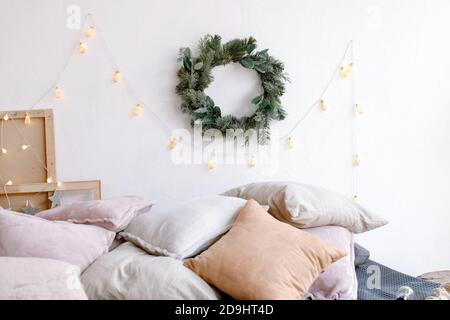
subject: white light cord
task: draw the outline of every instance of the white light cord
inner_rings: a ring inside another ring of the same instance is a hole
[[[279,140],[284,140],[290,136],[293,132],[309,115],[314,108],[318,106],[320,102],[323,98],[327,92],[333,82],[335,78],[338,74],[340,69],[344,62],[347,56],[349,49],[353,49],[353,40],[350,40],[346,47],[346,48],[342,57],[326,85],[322,91],[318,99],[317,99],[309,106],[307,110],[296,123],[292,129],[288,132],[289,133],[285,135]]]

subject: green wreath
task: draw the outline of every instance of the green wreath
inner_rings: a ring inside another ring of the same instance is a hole
[[[222,45],[221,37],[217,35],[207,35],[200,41],[198,57],[193,57],[190,48],[181,48],[179,56],[181,66],[178,72],[179,82],[175,90],[182,100],[181,111],[192,116],[192,126],[201,121],[204,130],[217,129],[226,134],[226,129],[241,129],[245,131],[252,129],[258,130],[258,143],[265,144],[270,138],[269,124],[273,120],[282,120],[286,117],[286,113],[281,104],[280,97],[285,93],[285,83],[290,80],[284,72],[284,64],[268,54],[268,49],[256,52],[256,40],[252,37],[245,39],[234,39]],[[204,90],[214,81],[211,71],[214,67],[238,61],[243,67],[256,71],[260,78],[264,94],[259,95],[252,99],[251,103],[254,107],[255,111],[252,116],[237,118],[231,115],[222,116],[220,107],[216,106],[212,98],[204,94]]]

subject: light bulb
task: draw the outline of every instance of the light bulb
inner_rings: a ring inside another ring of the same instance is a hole
[[[134,118],[138,118],[142,115],[143,109],[140,104],[137,104],[133,107],[132,114]]]
[[[255,167],[257,164],[257,160],[256,156],[252,156],[249,161],[248,164],[251,167]]]
[[[62,99],[63,96],[61,88],[58,86],[55,87],[54,95],[55,99]]]
[[[290,137],[288,138],[287,147],[289,149],[293,149],[294,147],[294,142],[292,138]]]
[[[327,110],[328,108],[328,106],[326,102],[322,99],[320,101],[320,109],[322,112]]]
[[[21,147],[22,150],[27,150],[29,147],[29,145],[23,144]]]
[[[57,187],[61,187],[62,186],[62,182],[60,181],[57,182]]]
[[[177,140],[176,138],[172,138],[169,143],[169,148],[172,150],[176,148],[177,144]]]
[[[96,31],[95,27],[91,26],[90,27],[86,29],[85,34],[86,37],[90,39],[93,39],[95,37]]]
[[[355,167],[360,165],[361,163],[360,159],[358,155],[359,154],[355,154],[354,156],[353,154],[352,161],[352,165],[355,166]]]
[[[7,149],[3,147],[1,149],[1,153],[4,154],[6,154],[7,153]]]
[[[14,183],[10,180],[8,181],[7,181],[5,185],[8,186],[14,185],[12,184]]]
[[[81,42],[80,41],[79,48],[79,53],[81,54],[85,54],[87,52],[88,48],[88,47],[85,43]]]
[[[114,75],[113,76],[112,81],[115,83],[119,83],[121,81],[122,77],[120,72],[119,71],[115,71]]]
[[[212,170],[216,169],[217,165],[217,164],[214,160],[210,159],[207,163],[207,169],[211,171]]]
[[[31,123],[31,119],[28,113],[27,112],[24,120],[25,125],[30,125]]]
[[[364,110],[361,105],[357,104],[355,106],[355,111],[358,115],[362,115],[364,112]]]
[[[47,178],[46,182],[47,180],[47,183],[52,183],[53,180],[52,177],[48,177],[50,178]]]
[[[341,77],[342,78],[346,78],[348,75],[347,69],[345,67],[341,67],[339,72]]]
[[[350,73],[352,72],[353,68],[353,63],[349,63],[347,66],[347,72]]]
[[[352,198],[352,200],[355,204],[358,200],[358,195],[356,194],[354,194]]]
[[[4,122],[5,121],[8,121],[9,119],[8,113],[7,115],[6,113],[3,117]]]
[[[353,67],[353,63],[351,63],[345,66],[342,66],[339,71],[340,76],[343,78],[347,78],[352,71]]]

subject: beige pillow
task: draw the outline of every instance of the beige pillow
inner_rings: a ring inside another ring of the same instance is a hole
[[[362,233],[383,226],[388,223],[386,220],[370,212],[350,199],[339,194],[322,188],[309,185],[292,182],[261,182],[244,185],[227,191],[223,195],[237,197],[245,199],[254,199],[262,205],[269,205],[269,213],[281,221],[285,221],[299,228],[308,228],[332,225],[341,226],[349,230],[354,233]]]
[[[235,223],[230,231],[203,253],[193,259],[185,261],[185,265],[196,273],[206,281],[236,299],[297,299],[302,298],[304,294],[317,277],[332,263],[346,255],[344,252],[327,244],[319,238],[275,219],[269,214],[254,200],[249,200],[241,211]]]
[[[181,260],[160,256],[153,256],[129,242],[125,242],[114,250],[96,260],[82,275],[81,280],[84,286],[86,293],[90,300],[216,300],[220,298],[219,293],[198,276],[190,270],[184,267]]]

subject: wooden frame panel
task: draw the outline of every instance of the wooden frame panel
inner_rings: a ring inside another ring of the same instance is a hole
[[[56,170],[55,142],[54,135],[53,110],[49,109],[41,110],[5,111],[0,112],[3,129],[3,143],[8,145],[8,153],[4,155],[0,155],[0,173],[3,184],[8,180],[12,180],[14,184],[47,182],[47,178],[52,177],[53,181],[57,181]],[[24,153],[20,152],[21,145],[30,140],[33,141],[31,148]],[[28,113],[31,121],[30,125],[25,125],[25,119]],[[6,113],[9,119],[7,122],[2,119]]]
[[[91,191],[93,200],[101,200],[101,180],[93,180],[91,181],[81,181],[63,182],[60,187],[55,183],[28,183],[9,186],[5,186],[0,191],[0,205],[3,207],[8,207],[9,205],[5,195],[5,189],[11,202],[11,206],[13,210],[18,211],[23,208],[26,200],[32,200],[34,208],[35,206],[40,211],[50,208],[50,204],[48,200],[48,195],[56,191],[63,193],[67,191]]]

